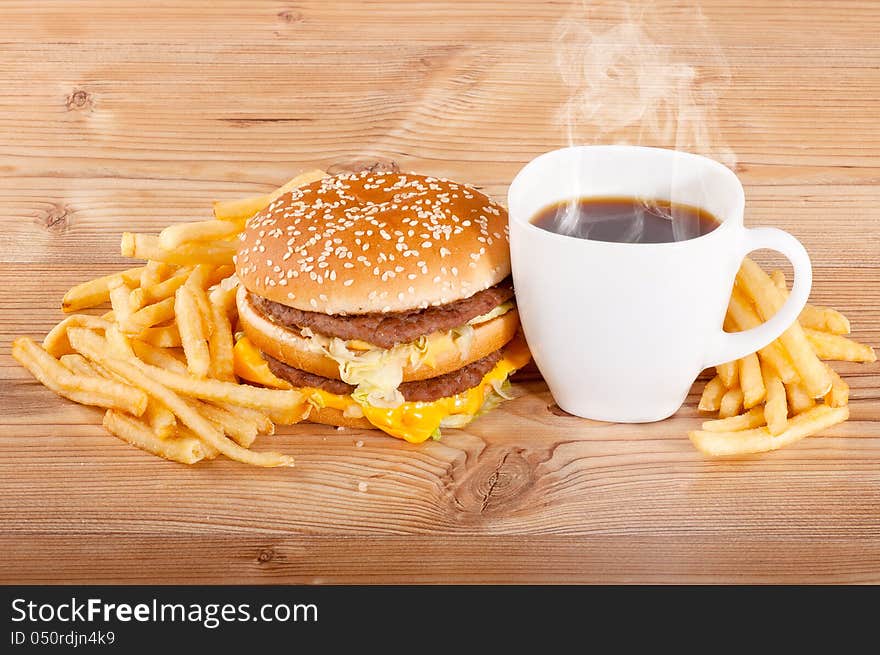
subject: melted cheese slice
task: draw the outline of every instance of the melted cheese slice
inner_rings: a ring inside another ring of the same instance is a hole
[[[475,415],[480,409],[493,385],[500,384],[512,373],[527,364],[531,356],[522,336],[518,335],[504,348],[501,360],[486,374],[477,386],[455,395],[431,401],[405,402],[394,408],[376,407],[365,403],[360,405],[366,419],[376,427],[391,435],[413,443],[420,443],[428,439],[440,426],[442,420],[451,415]],[[274,375],[258,350],[247,338],[243,336],[236,344],[234,350],[235,373],[241,378],[273,388],[291,388],[290,384]],[[350,397],[312,388],[302,388],[303,393],[309,394],[321,405],[344,411],[356,402]]]
[[[365,416],[373,425],[391,435],[413,443],[420,443],[428,439],[440,426],[442,420],[451,415],[464,415],[473,416],[480,410],[493,384],[500,384],[512,373],[526,364],[530,358],[530,353],[521,337],[517,337],[504,350],[502,358],[483,378],[478,385],[458,394],[428,402],[405,402],[394,408],[382,408],[363,404],[362,408]]]
[[[263,358],[260,352],[247,337],[242,336],[235,344],[233,351],[233,362],[235,375],[250,382],[254,382],[267,387],[283,389],[289,389],[293,386],[285,380],[279,378],[272,373],[267,363]]]

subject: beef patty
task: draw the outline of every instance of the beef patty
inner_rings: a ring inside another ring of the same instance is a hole
[[[399,343],[406,343],[437,331],[447,331],[465,324],[472,319],[487,313],[514,296],[511,278],[507,278],[497,285],[477,293],[470,297],[444,305],[406,312],[375,313],[355,315],[332,315],[301,310],[277,303],[251,293],[249,297],[252,304],[275,323],[291,328],[309,328],[321,334],[346,340],[358,339],[383,348],[390,348]]]
[[[404,382],[398,388],[407,401],[431,401],[455,395],[478,385],[483,378],[501,358],[501,349],[459,369],[443,375],[419,381]],[[347,395],[352,393],[356,387],[339,380],[316,375],[288,365],[263,353],[264,358],[273,374],[289,382],[296,387],[309,387],[316,388],[339,395]]]

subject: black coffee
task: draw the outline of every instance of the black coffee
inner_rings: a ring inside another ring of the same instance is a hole
[[[632,197],[582,197],[563,201],[544,208],[531,221],[534,225],[548,231],[579,238],[608,242],[631,243],[659,243],[688,240],[707,234],[720,225],[718,219],[706,210],[696,207],[664,200],[643,199]]]

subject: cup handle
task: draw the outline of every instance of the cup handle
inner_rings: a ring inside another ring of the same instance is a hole
[[[742,332],[728,333],[721,329],[714,345],[710,348],[704,368],[735,360],[755,352],[775,340],[795,321],[807,302],[812,282],[812,270],[808,254],[802,244],[790,234],[777,228],[755,228],[746,230],[741,245],[741,258],[758,249],[772,249],[786,256],[793,266],[794,272],[794,280],[791,292],[785,303],[772,318],[759,326]]]

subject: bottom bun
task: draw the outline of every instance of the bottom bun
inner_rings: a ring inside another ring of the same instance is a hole
[[[319,409],[313,408],[306,420],[309,422],[334,426],[364,429],[379,429],[363,417],[357,418],[344,416],[343,411],[335,408],[328,407],[324,407]]]

